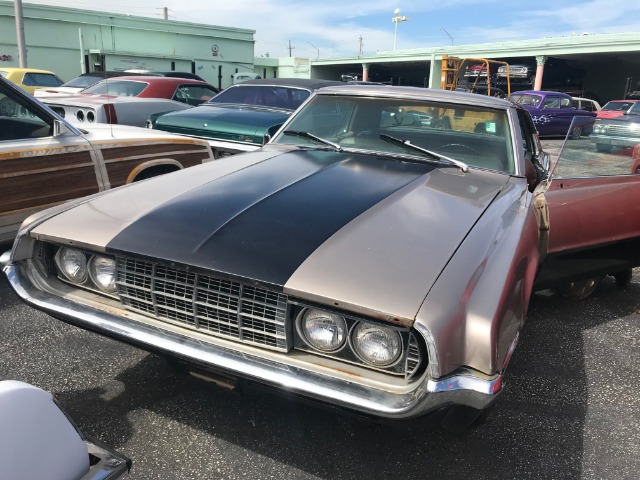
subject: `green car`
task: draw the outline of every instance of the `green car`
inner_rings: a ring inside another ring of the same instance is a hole
[[[155,115],[149,118],[147,127],[208,140],[212,147],[216,158],[254,150],[263,146],[265,135],[272,136],[289,117],[310,95],[312,91],[322,87],[341,84],[343,82],[311,79],[263,79],[248,81],[229,87],[208,101],[194,108]]]

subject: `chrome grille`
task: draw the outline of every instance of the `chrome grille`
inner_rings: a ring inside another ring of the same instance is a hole
[[[155,318],[212,335],[286,352],[290,347],[285,327],[287,296],[249,285],[140,260],[117,256],[117,282],[118,294],[123,305],[130,309]]]
[[[408,378],[412,377],[419,367],[422,359],[420,349],[417,341],[414,335],[411,333],[407,350],[405,373],[405,377]]]
[[[610,124],[606,126],[606,131],[608,135],[615,136],[631,136],[632,133],[628,125],[620,124]],[[639,136],[640,131],[634,134]]]

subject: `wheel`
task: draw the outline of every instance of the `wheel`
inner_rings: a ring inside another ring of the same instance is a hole
[[[441,119],[434,120],[432,124],[432,128],[440,130],[447,130],[451,128],[448,118],[445,117]]]
[[[632,269],[626,270],[614,273],[613,276],[615,280],[618,287],[623,288],[627,287],[631,284],[633,273]]]
[[[0,102],[0,116],[9,117],[13,116],[16,109],[16,103],[9,98],[3,98]]]
[[[584,299],[591,295],[598,287],[603,277],[597,277],[589,279],[571,282],[559,288],[558,292],[566,298],[578,300]]]
[[[571,130],[570,134],[570,138],[574,140],[580,139],[582,135],[583,130],[582,126],[574,126]]]
[[[596,149],[598,152],[609,153],[612,151],[612,146],[608,144],[602,144],[596,143]]]
[[[454,153],[473,154],[471,155],[479,156],[480,154],[473,148],[463,144],[455,143],[446,144],[438,148],[438,151],[450,150]]]

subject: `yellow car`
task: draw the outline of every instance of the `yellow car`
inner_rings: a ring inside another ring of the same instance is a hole
[[[23,89],[32,95],[36,89],[46,87],[58,87],[64,83],[60,78],[50,71],[28,68],[0,68],[0,75]]]

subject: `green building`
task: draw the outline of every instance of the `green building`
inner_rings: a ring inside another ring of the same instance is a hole
[[[27,52],[27,66],[53,71],[64,80],[69,80],[84,72],[99,70],[117,70],[184,71],[196,73],[213,85],[224,88],[232,83],[231,75],[238,71],[254,71],[254,30],[200,24],[51,6],[30,4],[23,4],[24,29]],[[0,0],[0,67],[19,67],[14,2]]]

